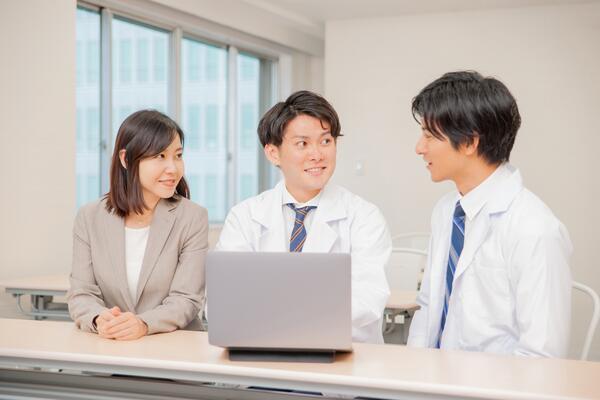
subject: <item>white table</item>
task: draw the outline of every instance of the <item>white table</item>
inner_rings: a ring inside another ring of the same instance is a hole
[[[69,279],[68,274],[37,276],[7,280],[0,282],[0,287],[4,287],[6,292],[11,294],[17,298],[17,303],[19,310],[25,314],[33,316],[37,319],[41,319],[46,317],[59,318],[69,318],[67,308],[65,303],[58,303],[54,302],[54,296],[65,296],[69,288]],[[393,293],[388,300],[386,308],[395,312],[404,313],[408,314],[418,309],[416,302],[417,291],[406,291],[408,292]],[[31,295],[32,310],[24,310],[20,302],[23,295]]]
[[[19,310],[24,314],[32,316],[36,319],[52,318],[69,319],[68,309],[66,303],[53,301],[55,296],[65,296],[69,288],[69,278],[67,274],[62,275],[51,275],[37,276],[7,280],[0,282],[0,287],[4,287],[6,292],[13,295],[16,299]],[[21,303],[21,298],[28,295],[31,297],[31,310],[24,309]]]
[[[103,339],[94,334],[80,332],[69,322],[0,319],[0,380],[0,396],[11,391],[36,389],[39,381],[35,374],[46,374],[46,390],[95,390],[107,392],[114,397],[120,392],[135,390],[140,393],[159,394],[170,390],[172,397],[190,390],[207,398],[216,398],[230,390],[229,397],[270,398],[268,394],[238,389],[220,389],[213,386],[197,386],[202,382],[313,391],[325,393],[395,399],[526,399],[530,400],[583,399],[600,399],[600,363],[582,361],[518,357],[432,349],[419,349],[396,345],[354,344],[354,353],[339,354],[334,364],[251,362],[229,362],[225,350],[209,345],[206,332],[179,331],[149,336],[135,341],[123,342]],[[32,372],[26,368],[70,369],[70,374],[54,372]],[[152,378],[151,381],[105,375],[116,374]],[[87,371],[89,376],[73,373],[73,371]],[[90,387],[89,379],[101,380]],[[175,381],[159,381],[155,379],[169,379]]]
[[[401,337],[401,341],[404,345],[407,342],[408,330],[412,316],[420,307],[416,302],[418,291],[404,291],[392,293],[388,299],[384,313],[384,321],[383,332],[387,335],[391,334],[398,326],[402,326]]]

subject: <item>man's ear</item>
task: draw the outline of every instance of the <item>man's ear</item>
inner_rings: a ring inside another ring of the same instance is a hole
[[[465,155],[470,156],[478,154],[477,151],[478,146],[479,142],[479,135],[476,133],[472,140],[473,141],[469,144],[463,144],[462,147]]]
[[[121,164],[125,170],[126,168],[127,170],[127,165],[125,159],[126,150],[124,149],[123,149],[119,151],[119,157]]]
[[[264,148],[264,152],[266,157],[274,166],[279,167],[280,163],[279,148],[273,144],[266,144]]]

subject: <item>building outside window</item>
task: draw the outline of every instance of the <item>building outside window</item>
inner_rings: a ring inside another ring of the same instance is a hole
[[[100,196],[100,177],[101,173],[100,166],[100,80],[100,13],[89,10],[78,8],[76,16],[77,20],[76,45],[76,95],[77,99],[76,118],[76,203],[78,207]]]

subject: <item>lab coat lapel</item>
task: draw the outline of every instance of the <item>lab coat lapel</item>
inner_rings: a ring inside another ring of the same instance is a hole
[[[125,227],[124,218],[119,217],[114,213],[108,213],[105,222],[105,248],[108,254],[113,267],[115,278],[114,282],[116,282],[123,298],[128,309],[134,311],[133,302],[128,287],[125,252]]]
[[[341,205],[338,188],[335,186],[326,186],[323,190],[320,200],[313,219],[302,252],[317,252],[326,253],[331,251],[333,246],[338,239],[338,232],[332,228],[330,224],[335,221],[342,219],[347,218],[346,208]]]
[[[481,218],[475,218],[476,221],[466,234],[475,240],[465,237],[465,245],[459,260],[455,274],[455,280],[459,278],[472,263],[474,257],[477,251],[486,238],[492,225],[491,221],[494,214],[506,212],[515,198],[523,188],[520,172],[509,165],[503,166],[509,169],[512,173],[500,182],[494,191],[494,196],[488,199],[480,211],[480,213],[484,213]]]
[[[176,217],[173,211],[177,206],[178,203],[170,203],[163,199],[160,199],[155,209],[154,214],[150,228],[147,245],[145,251],[136,294],[135,304],[137,305],[146,284],[155,266],[174,224]]]
[[[286,242],[285,237],[284,221],[282,205],[283,185],[283,181],[280,181],[273,190],[265,194],[265,198],[261,201],[256,203],[251,210],[251,216],[253,221],[258,224],[260,230],[257,247],[258,251],[263,251],[280,252],[289,250],[289,243]]]
[[[434,251],[430,254],[431,260],[429,265],[432,268],[429,292],[432,294],[429,299],[430,303],[428,308],[430,321],[429,324],[430,332],[429,341],[430,346],[434,346],[437,341],[437,337],[439,333],[444,297],[446,289],[445,280],[447,265],[448,250],[443,246],[436,246]],[[448,225],[452,224],[452,220],[453,208],[449,210],[439,219]],[[449,226],[440,227],[441,232],[449,231]],[[452,203],[454,205],[459,196],[457,192],[456,198]]]
[[[480,218],[476,218],[473,224],[470,228],[468,234],[474,238],[467,240],[465,237],[464,246],[457,265],[454,279],[457,280],[471,264],[475,254],[486,238],[491,225],[490,221],[490,217],[484,206],[480,213],[486,213]]]

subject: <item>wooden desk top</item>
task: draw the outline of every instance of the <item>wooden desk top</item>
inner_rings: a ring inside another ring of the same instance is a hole
[[[86,371],[125,372],[138,371],[139,375],[194,380],[211,379],[228,383],[265,384],[303,389],[308,388],[320,390],[347,389],[346,393],[370,394],[377,393],[398,397],[418,393],[444,397],[499,399],[600,399],[600,363],[566,360],[502,356],[489,354],[412,348],[396,345],[354,344],[354,353],[339,354],[335,363],[327,364],[251,362],[232,362],[228,360],[226,351],[208,344],[208,335],[204,332],[180,331],[149,336],[136,341],[124,342],[103,339],[94,334],[78,331],[73,323],[42,321],[0,319],[0,366],[33,365],[62,367],[84,366]]]
[[[392,293],[388,299],[386,306],[386,308],[400,309],[404,309],[410,311],[418,310],[419,306],[416,302],[418,291],[406,291],[404,292],[400,292]]]
[[[56,291],[62,291],[67,292],[70,286],[68,274],[60,274],[58,275],[46,275],[12,279],[8,280],[0,281],[0,287],[3,287],[8,290],[13,289],[39,290]]]

